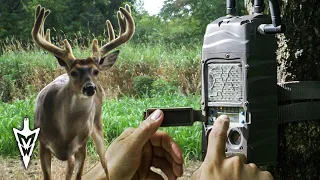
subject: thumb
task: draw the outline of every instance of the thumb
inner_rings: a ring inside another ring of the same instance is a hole
[[[143,147],[144,145],[158,129],[160,126],[163,120],[164,115],[162,111],[158,109],[152,113],[147,119],[143,121],[131,135],[135,140],[135,142]]]

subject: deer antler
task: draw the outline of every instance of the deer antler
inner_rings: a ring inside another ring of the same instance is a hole
[[[118,21],[120,28],[119,36],[115,39],[115,36],[113,27],[110,21],[108,20],[106,21],[107,25],[109,38],[109,42],[100,48],[98,50],[98,43],[96,39],[93,40],[92,46],[93,56],[96,57],[101,57],[113,49],[130,40],[135,30],[135,27],[133,19],[131,15],[131,10],[129,5],[125,5],[125,9],[121,7],[117,13]]]
[[[70,64],[70,61],[73,61],[75,58],[72,52],[72,49],[69,43],[66,39],[64,40],[65,48],[66,49],[62,49],[52,44],[50,38],[50,32],[49,28],[46,32],[45,39],[44,36],[44,24],[47,17],[50,14],[50,10],[45,10],[45,8],[38,5],[37,10],[36,8],[35,20],[34,25],[32,31],[32,36],[35,42],[42,48],[51,53],[57,57],[61,58],[65,63]]]

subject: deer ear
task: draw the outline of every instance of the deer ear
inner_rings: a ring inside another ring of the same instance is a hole
[[[56,56],[55,57],[57,58],[58,62],[60,65],[60,66],[64,67],[68,67],[66,63],[60,58]]]
[[[102,70],[107,70],[111,68],[116,61],[120,52],[119,50],[118,50],[114,52],[110,54],[109,54],[101,59],[99,63],[99,69]]]

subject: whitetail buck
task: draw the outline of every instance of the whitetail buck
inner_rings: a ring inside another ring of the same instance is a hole
[[[131,10],[127,4],[125,8],[120,8],[117,15],[120,28],[119,36],[115,38],[114,30],[109,20],[107,23],[109,38],[109,42],[99,49],[97,40],[93,40],[92,45],[92,55],[85,59],[75,58],[70,45],[67,40],[63,40],[66,48],[62,49],[52,44],[50,40],[50,32],[48,29],[44,37],[44,22],[50,12],[39,5],[36,10],[34,25],[32,31],[32,36],[34,40],[40,47],[54,55],[57,59],[60,65],[66,69],[67,73],[58,77],[54,81],[49,84],[38,94],[35,105],[35,127],[40,127],[39,142],[39,151],[42,171],[45,179],[51,179],[51,152],[60,160],[68,160],[68,166],[66,174],[66,179],[71,179],[76,162],[76,178],[81,180],[86,152],[86,143],[90,135],[93,139],[95,147],[107,177],[108,177],[107,163],[105,157],[105,149],[103,137],[103,127],[101,114],[102,106],[103,89],[99,84],[97,77],[100,71],[106,70],[112,67],[118,57],[119,51],[116,51],[104,57],[104,55],[120,45],[128,41],[132,36],[134,32],[134,22],[131,16]]]

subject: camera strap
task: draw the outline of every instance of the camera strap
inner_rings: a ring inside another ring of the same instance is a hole
[[[294,82],[278,83],[278,91],[279,111],[278,120],[279,124],[291,123],[292,122],[311,120],[320,120],[320,81],[292,81]]]

